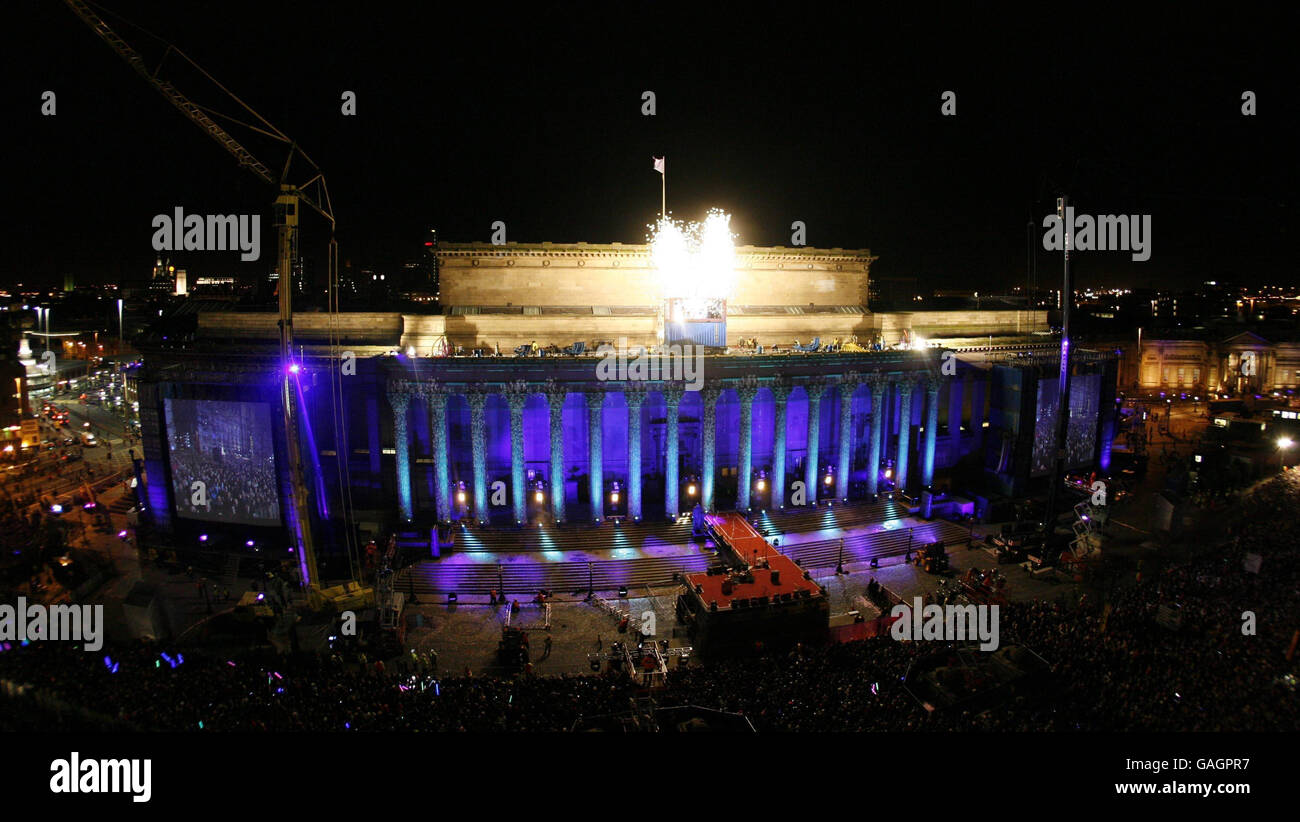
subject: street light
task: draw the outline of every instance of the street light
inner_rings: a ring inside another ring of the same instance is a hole
[[[1276,442],[1278,451],[1279,461],[1279,467],[1282,471],[1286,469],[1286,452],[1296,443],[1289,437],[1283,436],[1278,438]]]

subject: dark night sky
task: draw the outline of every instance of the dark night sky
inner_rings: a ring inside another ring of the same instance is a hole
[[[921,288],[1007,289],[1025,281],[1027,221],[1040,222],[1063,189],[1085,213],[1151,213],[1153,258],[1142,264],[1121,253],[1076,255],[1079,285],[1174,286],[1218,278],[1251,283],[1293,282],[1297,96],[1293,45],[1281,41],[1296,23],[1234,6],[1206,24],[1171,31],[1166,23],[1088,14],[1005,18],[926,7],[911,20],[879,15],[868,4],[820,9],[809,4],[744,5],[721,15],[662,4],[604,6],[473,4],[458,12],[440,4],[261,2],[190,3],[106,1],[105,7],[175,44],[306,149],[325,170],[334,197],[342,258],[382,269],[413,255],[430,226],[446,241],[488,240],[492,221],[504,220],[513,241],[641,242],[659,204],[659,181],[650,156],[667,155],[669,208],[680,217],[698,217],[711,205],[731,210],[741,243],[789,245],[791,221],[804,220],[809,245],[873,249],[877,275],[915,276]],[[8,48],[15,70],[6,73],[8,215],[0,265],[5,282],[111,281],[151,265],[151,217],[180,205],[196,213],[263,212],[263,260],[241,264],[233,253],[186,261],[193,273],[263,274],[272,258],[268,191],[144,82],[60,2],[24,2]],[[156,60],[159,41],[109,17],[124,37]],[[58,116],[39,116],[40,96],[48,88],[58,93]],[[204,103],[218,99],[180,73],[177,85]],[[1241,91],[1258,94],[1259,117],[1240,116]],[[324,248],[322,225],[307,223],[305,250]],[[940,117],[940,93],[957,92],[957,117]],[[358,117],[340,116],[340,93],[358,94]],[[658,116],[640,115],[642,91],[657,93]],[[1043,252],[1040,276],[1055,277],[1060,260]],[[274,167],[284,155],[250,140]]]

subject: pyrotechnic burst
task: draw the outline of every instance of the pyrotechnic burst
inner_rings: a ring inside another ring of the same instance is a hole
[[[730,229],[730,215],[720,209],[709,210],[704,222],[686,222],[665,218],[649,228],[651,233],[648,239],[652,260],[660,276],[665,298],[696,299],[727,299],[736,285],[736,264],[733,235]]]

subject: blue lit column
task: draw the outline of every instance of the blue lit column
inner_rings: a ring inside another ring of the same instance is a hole
[[[932,512],[932,489],[934,470],[936,438],[938,419],[939,378],[932,374],[925,381],[926,397],[925,424],[922,452],[922,515],[928,518]]]
[[[451,491],[450,486],[447,420],[447,401],[448,397],[446,387],[430,381],[421,386],[422,392],[430,411],[435,469],[435,481],[436,487],[435,500],[437,516],[440,522],[451,522]]]
[[[628,409],[628,515],[634,521],[640,521],[642,514],[642,409],[646,394],[645,386],[641,383],[631,383],[623,390]]]
[[[511,445],[511,456],[512,472],[511,476],[513,511],[517,524],[522,524],[527,520],[526,499],[524,472],[523,412],[529,390],[524,382],[517,381],[507,385],[506,396],[510,411]]]
[[[738,491],[737,508],[742,511],[748,511],[751,507],[752,465],[752,435],[753,421],[752,417],[753,405],[758,389],[757,379],[751,376],[746,376],[740,381],[737,391],[741,406],[739,441],[739,450]]]
[[[871,419],[869,437],[869,451],[867,491],[874,500],[878,496],[880,465],[884,432],[883,428],[885,395],[888,383],[881,375],[873,375],[869,380],[871,396]]]
[[[411,393],[404,387],[393,386],[389,388],[388,398],[394,414],[394,445],[396,458],[398,499],[400,516],[404,522],[409,522],[413,517],[409,459],[409,439],[407,417]]]
[[[852,404],[854,392],[861,379],[856,372],[849,372],[842,376],[839,386],[840,413],[836,496],[843,501],[848,501],[851,467]]]
[[[896,486],[899,491],[906,494],[908,476],[912,401],[915,390],[914,378],[906,374],[897,384],[897,388],[900,393],[899,429],[897,447],[896,472]]]
[[[589,481],[589,493],[591,500],[591,516],[594,521],[599,522],[603,519],[604,498],[603,485],[602,418],[602,412],[604,393],[602,389],[587,389],[585,396],[588,411]]]
[[[486,441],[485,406],[488,394],[478,386],[471,386],[467,396],[471,412],[471,433],[474,513],[476,521],[482,524],[487,523],[489,517],[486,472]]]
[[[679,513],[679,407],[684,389],[678,385],[665,385],[661,390],[666,405],[665,426],[666,455],[665,474],[665,514],[674,521]]]
[[[810,383],[804,386],[808,396],[808,418],[807,457],[805,467],[805,478],[807,502],[810,506],[816,506],[818,493],[818,464],[820,417],[820,404],[825,385],[821,383]]]
[[[713,496],[715,473],[715,443],[716,403],[721,391],[715,388],[705,388],[702,393],[702,414],[701,419],[702,443],[701,501],[705,511],[712,511],[714,502]]]
[[[786,452],[787,436],[786,425],[787,403],[790,391],[790,384],[783,378],[777,377],[770,386],[774,399],[774,447],[772,461],[772,498],[775,508],[782,509],[786,498]]]
[[[563,522],[565,517],[564,443],[562,417],[563,405],[569,392],[552,380],[548,380],[545,392],[549,406],[550,478],[551,509],[555,523]]]

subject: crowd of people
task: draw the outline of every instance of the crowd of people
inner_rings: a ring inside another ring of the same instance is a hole
[[[277,522],[279,518],[274,464],[269,456],[255,459],[221,459],[202,455],[192,451],[174,457],[172,461],[173,478],[178,512],[245,523]],[[203,495],[199,498],[194,495],[195,482],[203,482]],[[195,504],[199,499],[205,504]]]
[[[673,669],[654,697],[661,706],[690,705],[742,714],[760,731],[1044,730],[1055,731],[1274,731],[1300,727],[1295,690],[1295,658],[1288,658],[1300,610],[1299,519],[1280,515],[1300,507],[1300,472],[1285,472],[1241,499],[1226,542],[1201,553],[1151,561],[1105,599],[1073,609],[1053,602],[1012,603],[1001,608],[1001,643],[1030,647],[1053,667],[1042,694],[1022,694],[991,708],[926,710],[905,686],[909,666],[936,646],[883,637]],[[625,713],[641,685],[621,675],[481,677],[466,671],[446,676],[419,659],[386,665],[340,654],[227,658],[207,652],[143,645],[91,655],[76,648],[43,645],[0,650],[0,680],[24,683],[68,706],[52,720],[56,728],[86,722],[86,710],[108,726],[158,730],[558,731],[570,729],[581,719]]]

